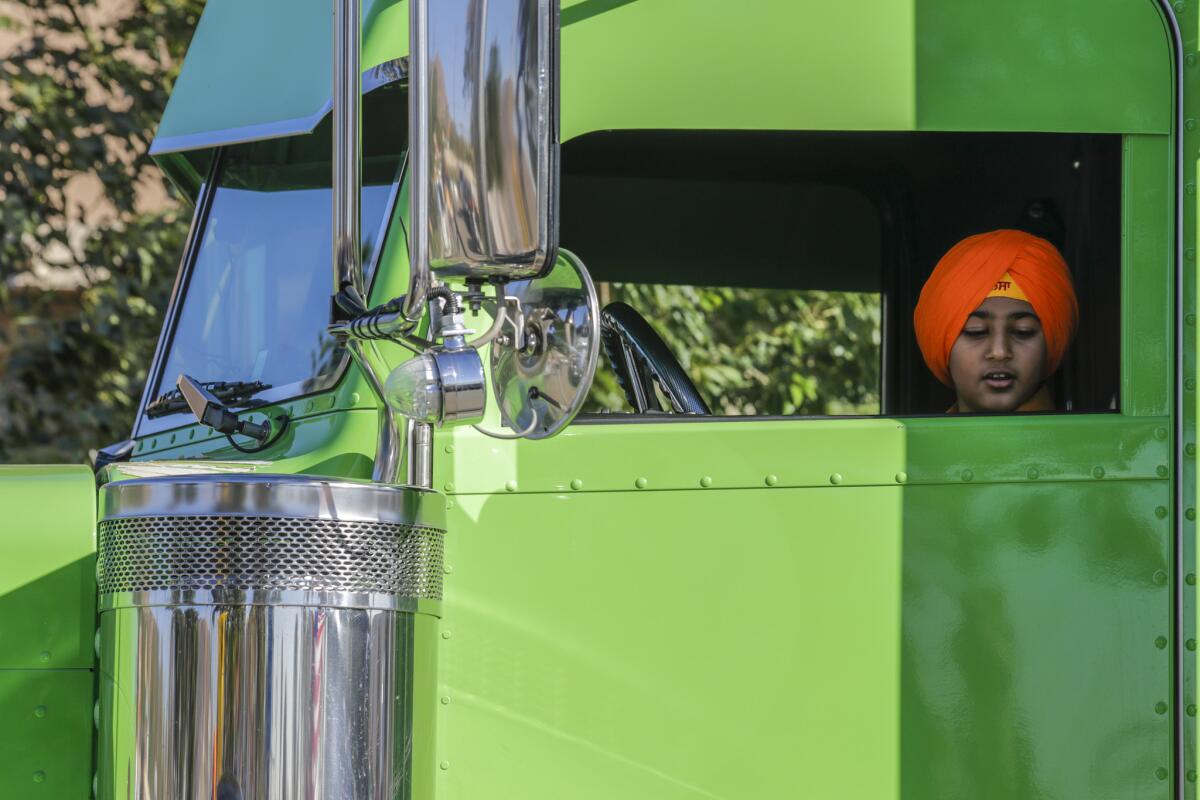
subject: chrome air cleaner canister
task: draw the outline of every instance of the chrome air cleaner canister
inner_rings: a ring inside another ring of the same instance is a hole
[[[441,598],[444,506],[436,494],[416,489],[299,476],[251,474],[146,478],[109,484],[101,489],[98,553],[101,683],[98,797],[145,800],[299,800],[377,800],[408,797],[411,774],[414,622],[418,614],[434,613]]]

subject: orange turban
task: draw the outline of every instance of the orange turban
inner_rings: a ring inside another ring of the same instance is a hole
[[[1032,306],[1042,325],[1047,345],[1047,377],[1057,370],[1074,334],[1078,320],[1078,306],[1068,267],[1058,250],[1046,240],[1021,231],[1003,229],[967,237],[950,249],[940,260],[922,289],[914,314],[915,334],[926,364],[942,383],[952,386],[949,370],[949,355],[969,316],[992,294],[1014,297],[1013,291],[995,291],[998,281],[1011,279]]]

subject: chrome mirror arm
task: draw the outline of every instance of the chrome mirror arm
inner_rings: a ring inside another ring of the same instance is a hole
[[[333,139],[332,165],[333,247],[334,295],[349,287],[358,298],[363,295],[363,275],[361,262],[360,211],[361,181],[361,131],[360,0],[334,0],[333,82],[332,93]]]
[[[332,115],[333,119],[332,184],[333,293],[340,298],[344,292],[357,304],[364,303],[364,279],[361,260],[360,211],[361,185],[361,25],[360,0],[334,0]],[[407,429],[383,400],[381,372],[386,366],[374,343],[361,341],[367,337],[353,336],[352,323],[333,322],[329,331],[346,343],[350,353],[379,399],[379,428],[373,474],[374,482],[397,485],[404,476],[404,436]]]
[[[410,189],[409,288],[400,314],[407,332],[414,328],[424,312],[425,301],[432,287],[429,258],[429,211],[427,193],[422,189],[428,181],[429,165],[423,155],[429,146],[428,139],[430,114],[428,93],[410,80],[409,102],[409,173]],[[410,79],[414,71],[422,71],[428,60],[428,15],[425,2],[414,2],[409,7]]]

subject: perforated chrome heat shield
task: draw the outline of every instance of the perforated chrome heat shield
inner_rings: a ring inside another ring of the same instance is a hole
[[[166,516],[110,519],[99,523],[99,592],[104,595],[163,590],[188,591],[238,590],[243,591],[310,591],[379,594],[412,599],[441,600],[443,530],[395,523],[273,517],[217,516]]]
[[[97,573],[101,597],[101,728],[98,778],[101,797],[156,799],[219,797],[227,799],[316,797],[344,800],[409,796],[414,632],[418,613],[437,614],[442,589],[443,501],[434,493],[406,488],[289,476],[227,475],[140,479],[102,488]]]

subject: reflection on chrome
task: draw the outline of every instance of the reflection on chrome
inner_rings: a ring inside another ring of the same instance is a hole
[[[333,213],[332,226],[334,277],[333,290],[335,294],[350,285],[361,296],[364,284],[361,265],[360,238],[361,161],[360,154],[361,79],[359,42],[360,24],[359,0],[337,0],[334,5],[334,77],[332,91],[333,139]]]
[[[101,615],[102,662],[99,797],[146,800],[191,800],[199,798],[282,800],[319,797],[325,800],[389,800],[407,796],[410,765],[412,615],[381,610],[258,606],[149,606],[108,611]]]
[[[445,275],[522,278],[540,274],[552,263],[557,209],[553,176],[557,173],[557,115],[554,97],[556,62],[557,1],[553,0],[438,0],[413,2],[413,31],[425,30],[426,51],[412,54],[414,130],[427,132],[427,139],[414,136],[414,219],[427,219],[427,239],[415,238],[415,260],[421,259],[420,247],[426,247],[430,269]]]
[[[594,378],[599,348],[599,314],[594,286],[582,261],[568,250],[560,249],[555,270],[546,279],[514,282],[507,287],[508,296],[521,311],[509,315],[510,325],[491,345],[491,379],[504,425],[513,433],[528,439],[550,438],[560,431],[575,417],[585,400]]]
[[[411,489],[297,476],[258,474],[148,478],[109,484],[101,488],[97,576],[101,596],[98,797],[116,800],[295,800],[390,800],[410,797],[415,633],[424,614],[436,614],[442,591],[443,508],[434,494]]]

